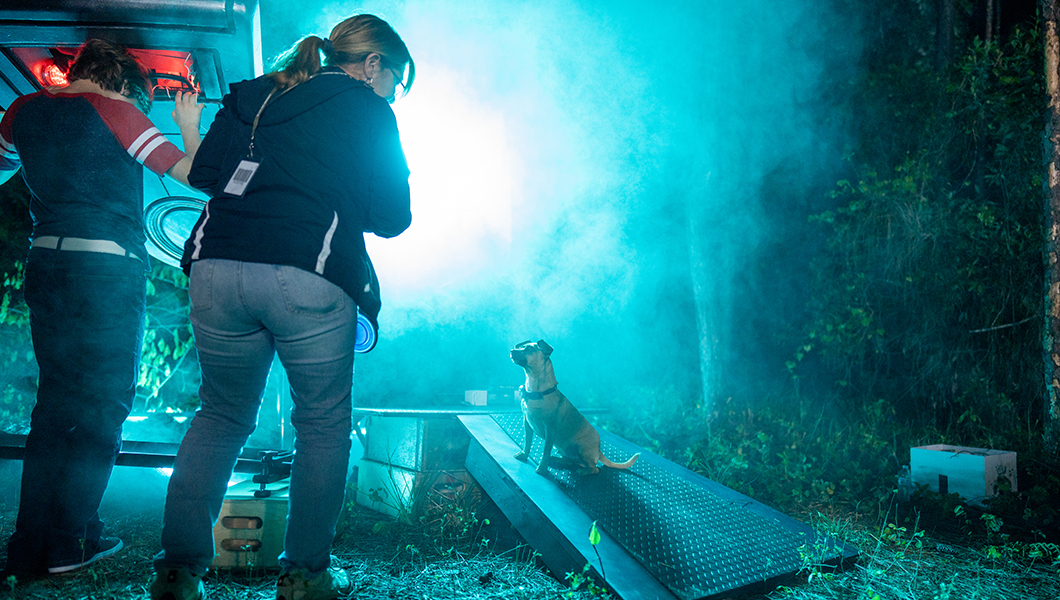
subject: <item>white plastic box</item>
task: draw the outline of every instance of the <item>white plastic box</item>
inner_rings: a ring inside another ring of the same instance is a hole
[[[465,390],[465,403],[474,406],[486,406],[488,402],[488,390]]]
[[[411,523],[417,518],[432,510],[433,505],[460,501],[467,502],[469,507],[475,507],[480,500],[481,490],[466,469],[423,471],[408,469],[363,458],[358,464],[356,503],[396,519]]]
[[[288,507],[289,480],[285,479],[265,486],[271,492],[269,497],[257,498],[254,493],[261,485],[249,480],[234,484],[227,491],[217,523],[213,529],[216,555],[211,567],[216,568],[270,568],[279,566],[278,557],[282,554]]]
[[[1017,456],[1016,452],[937,444],[911,448],[911,472],[914,483],[927,486],[931,491],[945,493],[957,493],[966,501],[980,506],[985,499],[995,496],[1006,478],[1011,485],[1011,491],[1017,491]]]
[[[469,507],[476,505],[482,490],[469,474],[464,464],[471,437],[454,416],[392,416],[372,415],[366,420],[363,458],[358,462],[356,502],[360,505],[395,518],[412,522],[435,507],[456,501]]]

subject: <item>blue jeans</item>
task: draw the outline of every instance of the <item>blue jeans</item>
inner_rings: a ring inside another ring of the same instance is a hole
[[[201,369],[200,405],[178,451],[166,499],[161,553],[155,559],[156,570],[181,567],[204,574],[214,557],[213,531],[236,460],[254,428],[273,355],[277,353],[290,381],[294,407],[290,418],[296,433],[284,551],[279,560],[285,571],[298,568],[315,574],[328,568],[336,524],[343,503],[351,442],[352,385],[357,306],[338,286],[315,274],[293,267],[215,259],[193,262],[190,284],[191,318]]]
[[[29,252],[25,281],[25,298],[29,307],[33,345],[40,372],[38,392],[25,449],[18,518],[8,549],[8,568],[16,572],[39,572],[50,566],[68,565],[94,553],[103,527],[97,512],[121,444],[122,425],[132,406],[136,387],[145,315],[145,271],[141,260],[101,253],[64,251],[35,248]]]

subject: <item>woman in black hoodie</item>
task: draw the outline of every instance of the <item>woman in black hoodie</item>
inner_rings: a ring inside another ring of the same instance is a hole
[[[200,406],[178,452],[167,495],[161,553],[155,558],[157,577],[151,588],[152,600],[203,598],[202,578],[214,556],[213,529],[238,455],[253,429],[273,354],[277,353],[290,381],[294,403],[291,419],[297,433],[289,493],[289,511],[276,598],[333,599],[350,588],[346,573],[330,565],[330,550],[343,501],[350,449],[352,372],[358,308],[375,325],[380,306],[378,283],[364,245],[364,232],[392,238],[406,229],[411,221],[408,170],[390,103],[399,85],[407,92],[415,77],[415,66],[404,42],[385,21],[371,15],[357,15],[337,24],[327,40],[310,35],[280,60],[280,70],[234,85],[198,151],[188,180],[211,197],[185,246],[183,266],[190,275],[191,317],[201,369]]]

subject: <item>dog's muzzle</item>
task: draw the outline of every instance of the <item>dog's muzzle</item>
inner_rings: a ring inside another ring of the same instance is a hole
[[[526,358],[527,354],[537,349],[532,342],[528,341],[517,344],[510,352],[510,357],[513,363],[519,366],[524,367],[529,366]]]
[[[510,357],[512,362],[517,365],[524,367],[528,365],[526,358],[526,352],[512,349],[510,353]]]

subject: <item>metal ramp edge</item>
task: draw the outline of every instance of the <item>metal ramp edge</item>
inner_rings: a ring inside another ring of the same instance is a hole
[[[541,439],[535,439],[530,462],[524,463],[513,458],[523,442],[521,415],[463,415],[458,417],[472,437],[466,461],[468,471],[558,579],[591,564],[593,578],[623,600],[713,600],[752,593],[765,593],[794,576],[804,563],[803,553],[812,553],[815,565],[845,566],[858,557],[856,549],[820,535],[803,523],[601,429],[602,451],[616,462],[640,451],[640,460],[628,471],[602,468],[600,474],[580,477],[565,469],[551,468],[549,477],[536,474],[535,467],[541,456]],[[594,548],[588,538],[592,522],[596,521],[602,541]]]

